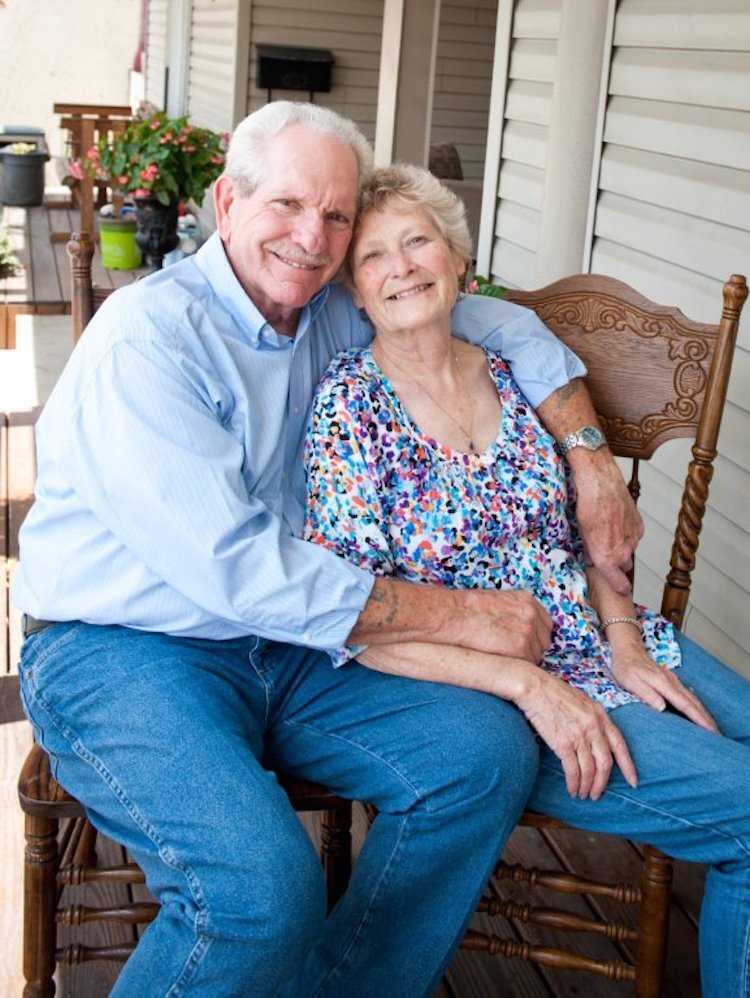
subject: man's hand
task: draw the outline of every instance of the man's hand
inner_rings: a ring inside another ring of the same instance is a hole
[[[551,617],[536,598],[524,590],[466,590],[455,593],[455,597],[464,598],[464,633],[457,643],[478,650],[539,664],[550,645],[552,629]]]
[[[353,645],[379,645],[403,642],[429,642],[437,644],[461,646],[482,652],[525,660],[536,665],[540,662],[550,643],[552,624],[551,618],[538,601],[526,591],[506,590],[455,590],[440,586],[428,586],[379,577],[375,581],[370,597],[346,643]]]
[[[514,700],[539,735],[561,761],[565,775],[568,792],[574,797],[598,799],[607,785],[613,764],[616,762],[628,783],[633,787],[637,786],[637,772],[623,736],[600,705],[559,678],[537,670],[536,680],[531,689]]]
[[[582,451],[575,447],[567,456],[574,475],[577,495],[576,516],[587,559],[600,570],[604,578],[616,592],[624,595],[630,593],[630,584],[626,574],[632,566],[632,557],[636,547],[643,534],[643,522],[629,493],[619,469],[607,447],[595,452]]]

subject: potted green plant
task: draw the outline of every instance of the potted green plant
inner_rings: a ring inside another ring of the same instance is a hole
[[[20,270],[20,262],[17,256],[11,247],[6,227],[4,223],[0,221],[0,279],[16,275]]]
[[[123,130],[102,138],[79,160],[72,164],[72,173],[81,179],[86,175],[106,180],[113,189],[133,199],[138,227],[136,238],[147,264],[160,268],[163,256],[177,245],[177,215],[179,203],[191,200],[200,205],[210,184],[222,173],[228,135],[191,125],[187,117],[172,119],[158,111],[134,118]]]

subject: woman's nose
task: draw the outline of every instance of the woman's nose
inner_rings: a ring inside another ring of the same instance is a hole
[[[413,266],[413,264],[408,254],[400,249],[392,252],[390,259],[390,269],[393,276],[401,276],[410,272]]]

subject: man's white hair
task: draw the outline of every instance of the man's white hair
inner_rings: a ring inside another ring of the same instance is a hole
[[[237,125],[232,135],[226,159],[224,173],[235,182],[242,196],[249,196],[266,176],[266,149],[268,141],[287,126],[300,124],[332,137],[353,150],[357,160],[360,186],[373,169],[373,154],[370,144],[354,122],[325,107],[305,102],[274,101],[253,112]],[[309,156],[314,157],[315,151],[311,147]]]

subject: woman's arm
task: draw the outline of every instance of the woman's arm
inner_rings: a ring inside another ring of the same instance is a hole
[[[696,724],[709,730],[718,730],[711,716],[695,695],[681,683],[674,671],[660,667],[650,658],[643,644],[639,627],[635,622],[635,609],[631,599],[614,591],[598,568],[591,566],[587,568],[590,600],[601,621],[605,636],[611,645],[613,677],[627,690],[637,696],[646,704],[659,711],[665,710],[670,705]]]
[[[514,703],[522,712],[537,733],[560,759],[565,773],[568,792],[575,797],[597,799],[606,787],[613,763],[617,763],[626,779],[633,786],[637,785],[636,771],[623,737],[601,706],[557,677],[552,676],[525,660],[489,654],[462,647],[439,645],[427,642],[408,642],[367,648],[356,657],[361,663],[374,670],[419,680],[444,683],[485,692]]]

